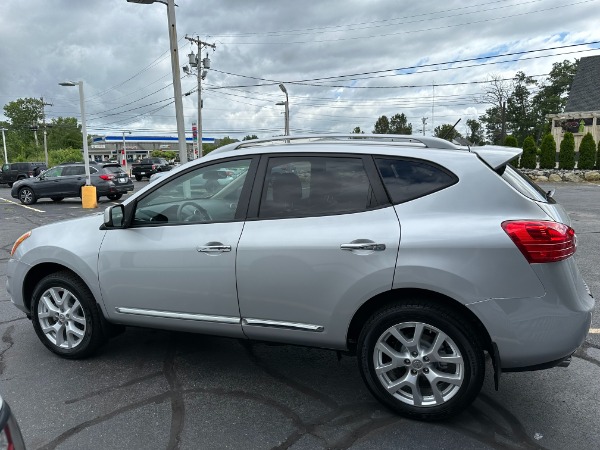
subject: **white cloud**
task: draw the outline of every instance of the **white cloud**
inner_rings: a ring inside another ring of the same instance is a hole
[[[290,126],[293,132],[349,132],[356,126],[370,132],[378,116],[405,113],[416,132],[421,130],[423,117],[428,117],[427,132],[437,125],[478,117],[486,108],[474,100],[482,92],[481,84],[457,84],[485,80],[493,73],[507,78],[522,70],[528,75],[548,74],[554,62],[595,54],[599,51],[565,54],[583,47],[526,54],[503,58],[504,64],[476,61],[434,66],[427,65],[473,58],[494,53],[511,53],[600,40],[600,31],[589,18],[593,2],[490,0],[471,5],[455,0],[440,3],[380,1],[299,1],[270,0],[262,2],[202,0],[178,0],[176,11],[181,65],[186,64],[191,45],[183,38],[187,33],[217,45],[216,51],[209,50],[212,66],[204,84],[203,124],[206,136],[220,137],[227,135],[240,138],[250,133],[265,137],[283,132],[283,108],[274,104],[285,99],[277,84],[284,81],[290,96]],[[42,97],[54,105],[47,108],[47,117],[79,116],[77,91],[58,87],[58,82],[68,79],[84,80],[89,131],[97,134],[118,133],[125,129],[138,133],[158,132],[176,135],[174,105],[167,105],[173,97],[165,5],[139,5],[120,0],[87,1],[63,0],[32,0],[0,3],[0,105],[24,97]],[[184,98],[185,127],[189,130],[196,119],[196,93]],[[195,76],[182,79],[184,93],[196,87]]]

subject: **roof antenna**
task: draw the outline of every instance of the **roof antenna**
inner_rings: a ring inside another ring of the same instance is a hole
[[[454,130],[456,126],[461,120],[461,118],[459,118],[456,122],[452,127],[452,128],[447,131],[444,135],[444,136],[440,137],[443,139],[447,139],[445,138],[450,135],[450,133]]]

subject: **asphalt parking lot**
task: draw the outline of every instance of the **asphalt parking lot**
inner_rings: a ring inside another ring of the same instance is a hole
[[[96,211],[82,210],[78,199],[67,199],[60,203],[42,200],[28,209],[10,197],[10,189],[0,184],[0,393],[10,404],[20,424],[28,449],[188,448],[369,449],[427,449],[432,448],[489,449],[598,449],[600,440],[600,317],[596,311],[591,331],[569,367],[535,372],[502,374],[499,393],[494,390],[490,362],[482,394],[464,414],[448,422],[429,424],[403,419],[389,412],[370,395],[360,378],[355,358],[330,351],[283,345],[279,346],[183,333],[131,328],[108,343],[97,356],[81,361],[66,361],[50,353],[38,340],[28,319],[11,304],[5,289],[7,260],[14,240],[28,229],[63,219],[99,212],[112,203],[104,198]],[[555,198],[570,212],[578,238],[577,260],[581,271],[595,297],[600,297],[600,185],[563,183],[542,185],[547,189],[556,188]],[[136,191],[148,182],[136,182]]]

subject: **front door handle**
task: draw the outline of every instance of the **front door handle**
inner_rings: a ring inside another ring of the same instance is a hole
[[[231,252],[231,245],[225,245],[219,242],[210,242],[202,246],[198,246],[197,249],[198,252],[209,253],[216,253]]]
[[[355,250],[379,251],[383,251],[387,248],[385,244],[380,244],[372,242],[362,242],[358,243],[354,242],[353,243],[343,244],[340,245],[340,249],[352,251]]]

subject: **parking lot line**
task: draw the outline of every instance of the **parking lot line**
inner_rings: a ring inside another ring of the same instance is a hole
[[[592,334],[600,334],[600,328],[590,328],[589,333]]]
[[[38,212],[44,213],[46,211],[41,210],[19,203],[0,197],[0,200],[25,208]]]

